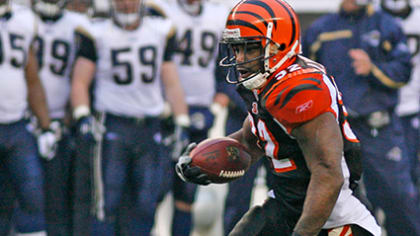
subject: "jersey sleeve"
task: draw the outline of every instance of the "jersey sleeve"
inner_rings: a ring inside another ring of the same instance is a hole
[[[90,33],[82,27],[78,27],[75,31],[76,52],[76,58],[80,56],[88,59],[94,62],[98,61],[97,60],[97,57],[95,43],[94,39]]]
[[[173,26],[170,30],[167,36],[166,46],[165,49],[163,61],[171,61],[176,49],[176,28]]]
[[[274,84],[272,91],[269,93],[265,102],[267,110],[287,131],[290,134],[293,129],[304,123],[309,121],[326,112],[332,112],[337,118],[337,113],[333,108],[333,96],[327,85],[323,82],[322,78],[306,77],[276,86]]]

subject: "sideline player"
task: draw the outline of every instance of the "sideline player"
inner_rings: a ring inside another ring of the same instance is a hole
[[[117,213],[122,201],[123,193],[127,191],[132,194],[130,199],[135,203],[131,218],[132,222],[122,222],[129,226],[129,235],[149,235],[154,222],[154,215],[163,179],[162,178],[164,170],[160,168],[161,146],[159,138],[160,122],[159,115],[163,112],[164,102],[161,85],[163,85],[165,95],[174,113],[176,125],[188,126],[190,122],[182,88],[178,78],[175,64],[171,61],[175,46],[175,28],[169,20],[155,17],[144,16],[143,0],[112,0],[112,18],[101,22],[97,22],[92,26],[91,35],[79,32],[82,47],[78,54],[74,70],[71,97],[74,118],[78,125],[78,134],[86,139],[96,142],[96,155],[94,160],[95,216],[93,227],[93,235],[116,235]],[[93,109],[97,112],[97,119],[91,111],[89,89],[95,76],[95,81]]]
[[[420,104],[420,29],[416,26],[420,19],[420,9],[413,7],[411,0],[382,0],[381,5],[382,9],[394,16],[402,25],[403,30],[407,38],[407,43],[410,49],[412,56],[413,69],[409,83],[400,89],[399,103],[396,109],[397,114],[400,116],[404,131],[409,152],[411,170],[411,174],[414,182],[420,187],[420,164],[418,155],[420,155],[419,140],[419,130],[420,122],[419,118]]]
[[[6,0],[0,0],[0,126],[0,160],[2,169],[0,175],[2,189],[10,181],[19,204],[14,219],[17,235],[34,235],[41,236],[46,235],[44,215],[44,177],[36,141],[33,135],[27,130],[24,115],[28,107],[38,119],[42,131],[40,137],[46,137],[51,134],[49,130],[50,121],[43,88],[37,72],[37,61],[31,44],[36,34],[36,22],[34,14],[27,8],[11,4]],[[10,188],[0,192],[1,211],[0,220],[0,235],[6,235],[10,229],[10,216],[13,212],[15,197],[9,194]]]
[[[374,210],[381,208],[386,216],[385,227],[388,235],[400,235],[415,236],[420,235],[420,207],[417,202],[419,196],[412,179],[409,155],[400,118],[395,111],[398,100],[399,89],[408,83],[412,67],[410,52],[402,28],[393,17],[382,11],[374,9],[370,1],[352,0],[342,0],[339,12],[328,14],[315,21],[308,29],[303,38],[303,53],[326,66],[328,70],[335,78],[338,86],[343,94],[343,100],[348,110],[348,118],[353,130],[361,142],[362,161],[364,170],[363,179],[366,189],[366,195]]]
[[[72,163],[72,150],[69,129],[69,123],[68,114],[70,90],[70,75],[73,65],[76,50],[75,33],[76,28],[87,28],[89,23],[87,18],[81,14],[72,12],[65,9],[67,1],[63,0],[38,0],[33,2],[32,9],[37,15],[37,35],[34,43],[37,56],[39,73],[46,93],[49,112],[52,121],[55,140],[58,143],[57,152],[45,153],[46,159],[44,163],[46,198],[45,200],[47,231],[49,235],[63,236],[71,234],[71,199],[73,195],[71,191]],[[38,143],[41,149],[46,144],[40,141]]]
[[[191,120],[191,126],[185,132],[191,142],[199,142],[207,138],[209,129],[213,126],[214,116],[210,109],[211,105],[213,104],[216,92],[216,62],[218,51],[218,44],[224,27],[225,19],[228,13],[228,9],[223,5],[201,0],[178,0],[166,4],[162,2],[156,7],[160,7],[165,17],[167,17],[177,26],[176,43],[177,47],[174,56],[174,62],[176,63],[181,83],[184,90]],[[196,185],[183,182],[177,177],[175,173],[171,173],[174,179],[171,189],[173,193],[175,201],[174,203],[175,207],[172,225],[172,236],[182,236],[190,234],[192,220],[191,213],[196,191]],[[183,144],[175,142],[172,153],[173,162],[172,166],[175,166],[177,159],[188,142]],[[176,134],[177,129],[173,130]]]

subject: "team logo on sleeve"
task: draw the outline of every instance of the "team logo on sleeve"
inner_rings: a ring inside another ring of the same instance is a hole
[[[313,104],[313,100],[310,100],[304,103],[305,104],[300,105],[297,107],[295,112],[297,113],[295,114],[298,114],[310,109],[311,107],[312,109]]]

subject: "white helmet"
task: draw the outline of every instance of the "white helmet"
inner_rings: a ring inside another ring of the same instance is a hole
[[[176,1],[180,4],[181,8],[189,14],[193,15],[197,15],[200,13],[202,5],[202,0],[178,0]]]
[[[0,16],[2,16],[8,12],[10,11],[10,7],[9,0],[0,0]]]
[[[381,0],[381,5],[382,9],[383,9],[389,13],[396,16],[403,16],[408,13],[409,13],[411,8],[411,4],[410,0]]]
[[[60,16],[68,1],[64,0],[35,0],[32,5],[34,12],[43,17],[52,18],[54,18]]]
[[[112,0],[111,3],[112,10],[111,13],[114,20],[117,24],[123,27],[126,27],[134,24],[140,21],[144,11],[143,0]]]

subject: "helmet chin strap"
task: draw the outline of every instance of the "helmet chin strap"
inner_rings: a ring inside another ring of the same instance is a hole
[[[299,44],[299,40],[297,40],[293,45],[291,49],[276,65],[271,68],[270,69],[269,62],[270,64],[269,59],[264,60],[264,74],[263,72],[259,72],[252,75],[248,77],[246,81],[243,82],[243,84],[246,88],[251,90],[259,88],[263,86],[267,80],[267,78],[279,68],[289,59],[296,55],[295,51]],[[269,22],[267,28],[266,41],[265,54],[265,58],[269,58],[270,56],[270,42],[273,26],[273,22]]]
[[[262,74],[264,73],[259,72],[252,75],[245,81],[242,83],[244,86],[246,88],[250,90],[255,89],[257,89],[263,86],[267,80],[267,78],[269,74],[267,73]]]

